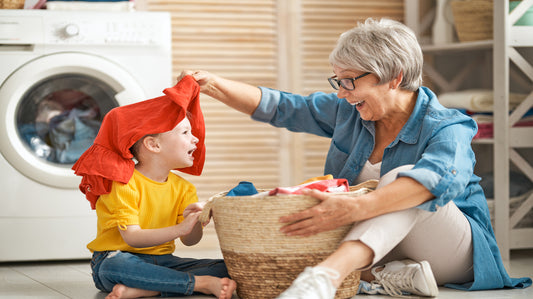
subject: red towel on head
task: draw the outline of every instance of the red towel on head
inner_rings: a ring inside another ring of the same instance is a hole
[[[193,154],[194,163],[191,167],[176,169],[185,173],[196,175],[201,175],[205,159],[205,128],[204,119],[200,108],[199,95],[200,86],[191,76],[186,76],[172,88],[168,88],[163,91],[165,95],[160,97],[112,109],[104,118],[98,134],[92,146],[84,152],[72,168],[76,175],[83,176],[79,187],[91,204],[91,208],[95,209],[96,201],[100,195],[110,193],[113,180],[126,184],[133,174],[134,168],[133,156],[129,150],[131,146],[145,135],[163,133],[171,130],[190,113],[189,120],[192,128],[192,132],[198,139],[197,148]]]

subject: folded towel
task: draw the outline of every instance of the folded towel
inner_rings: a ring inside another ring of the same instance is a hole
[[[471,117],[478,123],[478,131],[474,137],[474,139],[487,138],[493,138],[494,130],[493,116],[485,114],[475,114]],[[526,116],[519,121],[512,126],[514,127],[533,127],[533,116]]]
[[[466,109],[475,112],[493,112],[494,95],[492,90],[474,89],[461,91],[444,93],[438,97],[440,103],[444,106],[449,108]],[[509,96],[509,109],[512,110],[522,102],[527,96],[526,94],[511,93]]]

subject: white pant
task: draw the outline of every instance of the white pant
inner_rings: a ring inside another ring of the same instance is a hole
[[[382,215],[377,217],[356,223],[343,241],[359,240],[371,248],[374,252],[374,259],[371,266],[382,265],[393,260],[410,259],[416,261],[428,261],[439,286],[446,283],[464,283],[473,280],[473,266],[471,229],[468,220],[452,201],[444,206],[438,208],[436,212],[430,212],[416,208],[412,208]],[[395,179],[398,172],[413,167],[409,165],[396,168],[381,178],[378,188]]]

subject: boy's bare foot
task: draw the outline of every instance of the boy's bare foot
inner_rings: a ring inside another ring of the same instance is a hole
[[[156,291],[152,291],[139,289],[135,288],[131,288],[121,284],[116,284],[113,288],[112,292],[107,295],[106,298],[107,299],[132,298],[147,297],[151,297],[159,295],[160,293]]]
[[[214,295],[219,299],[230,299],[236,289],[236,282],[228,278],[220,278],[212,276],[195,276],[196,281],[194,290],[205,294],[210,294]]]
[[[236,282],[228,278],[223,278],[222,277],[221,282],[222,287],[220,295],[218,295],[218,299],[231,299],[236,288],[237,287]]]

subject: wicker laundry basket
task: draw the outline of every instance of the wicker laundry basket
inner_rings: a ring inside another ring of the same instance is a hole
[[[462,42],[482,40],[489,40],[493,38],[493,0],[453,0],[451,3],[455,26],[459,40]]]
[[[0,9],[20,9],[24,8],[24,5],[25,1],[23,0],[0,0]]]
[[[331,231],[321,233],[308,237],[288,237],[278,231],[282,225],[278,220],[282,216],[297,212],[315,205],[320,201],[309,196],[299,195],[281,195],[261,197],[241,196],[225,197],[225,192],[212,197],[206,205],[200,220],[206,220],[211,212],[224,259],[231,277],[237,284],[237,294],[242,299],[270,299],[276,297],[287,288],[306,266],[314,266],[331,254],[352,226],[348,225]],[[359,271],[354,271],[345,280],[337,292],[335,298],[350,298],[356,294],[358,287],[360,275]],[[351,192],[341,193],[353,196],[358,196],[369,192],[376,187],[378,181],[372,180],[350,188]]]

